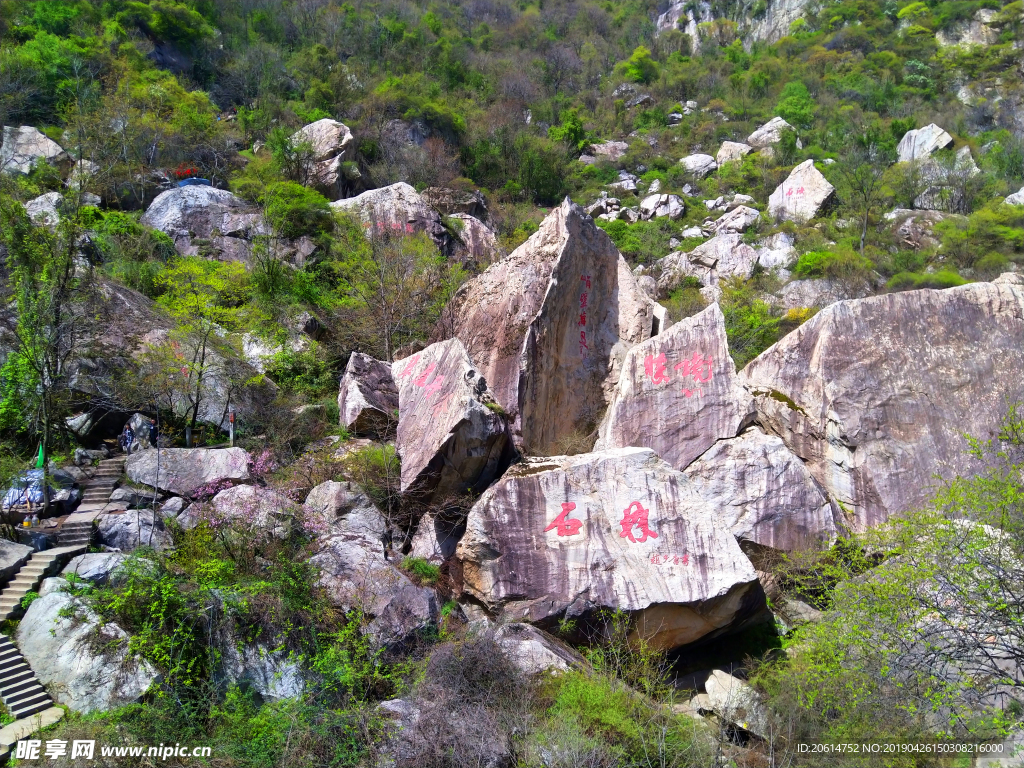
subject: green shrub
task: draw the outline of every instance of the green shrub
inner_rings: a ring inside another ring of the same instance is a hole
[[[781,93],[776,108],[776,113],[792,125],[799,127],[807,127],[813,122],[815,104],[806,86],[802,82],[794,81],[786,84]]]
[[[862,257],[850,248],[837,251],[814,251],[802,254],[793,269],[793,274],[800,278],[822,278],[837,279],[863,277],[869,273],[873,265],[868,259]]]
[[[34,601],[40,597],[40,594],[36,591],[33,590],[28,592],[22,597],[21,602],[21,606],[23,610],[27,610]]]
[[[435,584],[440,576],[440,571],[439,567],[430,563],[425,559],[417,557],[405,557],[402,562],[402,568],[416,576],[421,583],[430,584]]]
[[[659,75],[659,67],[652,57],[649,49],[643,46],[638,46],[627,60],[616,65],[616,71],[622,74],[626,79],[636,83],[649,84],[656,80]]]
[[[641,221],[630,225],[620,220],[608,221],[596,219],[595,223],[608,234],[618,249],[633,263],[650,263],[668,253],[668,241],[677,228],[664,220]]]
[[[269,222],[282,237],[293,239],[306,235],[314,237],[334,230],[334,223],[332,211],[326,198],[318,192],[295,182],[285,181],[270,184],[262,196]]]
[[[886,284],[887,289],[895,292],[925,288],[944,289],[966,284],[968,281],[952,270],[941,270],[933,273],[920,273],[902,272],[893,276]]]

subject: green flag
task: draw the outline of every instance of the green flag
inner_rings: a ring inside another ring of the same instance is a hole
[[[37,461],[36,468],[44,468],[44,452],[42,443],[40,443]]]

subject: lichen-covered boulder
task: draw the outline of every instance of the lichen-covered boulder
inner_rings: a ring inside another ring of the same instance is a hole
[[[806,463],[815,480],[848,512],[847,524],[860,531],[923,503],[935,489],[936,474],[947,478],[976,471],[980,465],[966,451],[964,432],[986,439],[995,435],[1010,403],[1024,398],[1024,287],[1002,283],[976,283],[951,289],[907,291],[832,304],[756,358],[740,374],[741,381],[754,394],[761,425],[781,438]]]
[[[449,220],[453,222],[457,230],[455,236],[457,241],[455,245],[455,254],[463,260],[477,264],[489,264],[499,256],[500,249],[497,237],[494,231],[476,217],[466,213],[454,213],[449,216]]]
[[[827,548],[834,541],[838,533],[833,507],[800,459],[791,452],[779,437],[766,434],[757,427],[751,427],[738,436],[718,441],[686,468],[685,473],[703,497],[719,509],[724,523],[741,542],[784,551]]]
[[[683,469],[719,440],[735,437],[754,416],[753,400],[737,381],[734,363],[728,352],[724,318],[718,304],[713,304],[698,314],[680,321],[658,336],[634,347],[627,353],[614,397],[600,429],[596,450],[639,446],[651,448],[676,469]]]
[[[776,219],[803,222],[815,217],[833,194],[835,189],[814,166],[814,161],[809,159],[793,168],[788,178],[778,186],[769,198],[769,214]]]
[[[513,451],[506,420],[487,388],[487,383],[476,369],[458,338],[431,345],[410,357],[393,363],[393,376],[399,392],[399,418],[396,445],[401,461],[401,490],[423,501],[435,499],[440,503],[471,490],[478,493],[497,477],[512,458]]]
[[[527,460],[514,466],[481,496],[468,515],[466,532],[457,549],[465,591],[501,621],[518,620],[549,626],[561,619],[589,616],[603,609],[622,610],[632,617],[635,636],[646,637],[656,648],[675,648],[761,616],[765,599],[752,566],[711,505],[703,500],[685,477],[647,448],[629,448],[580,455]]]
[[[17,629],[17,644],[40,683],[45,686],[57,702],[79,713],[101,712],[137,702],[160,677],[159,673],[149,662],[129,653],[129,636],[116,622],[104,621],[79,599],[58,589],[45,589],[49,582],[63,583],[63,579],[48,579],[44,584],[44,594],[31,603]]]
[[[338,402],[340,424],[354,435],[385,438],[393,434],[397,425],[398,391],[392,376],[390,364],[375,359],[363,353],[352,352],[340,382]]]
[[[657,306],[642,290],[613,243],[581,207],[566,199],[523,245],[462,287],[451,305],[451,331],[463,344],[511,421],[514,442],[528,452],[551,453],[570,435],[592,433],[613,389],[622,359],[629,346],[651,337]]]

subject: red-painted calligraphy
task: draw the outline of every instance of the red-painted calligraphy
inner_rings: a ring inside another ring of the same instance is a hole
[[[409,360],[399,375],[399,378],[404,378],[412,374],[414,368],[418,362],[420,357],[419,352],[411,358]]]
[[[634,543],[641,543],[650,538],[658,538],[658,534],[649,528],[649,511],[638,501],[633,501],[624,511],[622,520],[620,537],[627,538]],[[640,537],[635,537],[633,528],[639,529]]]
[[[544,529],[544,532],[549,532],[555,530],[558,536],[570,536],[578,534],[583,524],[581,520],[572,518],[568,518],[568,514],[576,508],[575,502],[563,502],[561,512],[548,527]]]
[[[666,371],[666,357],[664,351],[656,356],[652,355],[646,356],[644,362],[646,376],[651,379],[654,384],[658,384],[669,381],[669,377]]]

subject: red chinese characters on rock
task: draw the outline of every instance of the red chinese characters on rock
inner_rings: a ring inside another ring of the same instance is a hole
[[[581,279],[586,289],[580,292],[579,303],[580,314],[577,326],[580,330],[579,344],[581,357],[586,357],[589,351],[587,343],[585,328],[586,324],[588,300],[588,292],[591,287],[591,279],[590,275],[581,275]]]
[[[644,361],[645,373],[649,379],[650,377],[655,385],[669,381],[669,377],[666,371],[666,357],[664,351],[656,356],[652,355],[646,356]]]
[[[805,195],[805,187],[800,187],[795,190],[791,187],[786,193],[786,197],[793,196],[794,194],[799,195]]]
[[[652,565],[687,565],[689,562],[688,552],[681,555],[657,554],[651,555],[650,561]]]
[[[425,395],[431,395],[437,393],[443,385],[444,380],[444,376],[435,374],[429,384],[427,381],[431,374],[435,372],[436,366],[436,362],[431,362],[422,373],[413,380],[413,386],[424,389]],[[410,359],[397,378],[403,379],[412,374],[414,369],[419,362],[420,354],[416,354]]]
[[[632,543],[642,543],[649,538],[658,538],[658,534],[649,528],[649,511],[638,501],[633,501],[624,511],[622,520],[620,537],[629,539]],[[634,535],[633,528],[638,528],[640,533],[639,539]]]
[[[576,508],[575,502],[564,502],[561,504],[562,510],[560,513],[548,527],[544,529],[545,534],[555,529],[557,536],[572,536],[579,533],[583,524],[581,520],[572,518],[568,518],[568,514]]]
[[[709,382],[713,375],[713,362],[711,357],[704,358],[700,353],[695,353],[692,358],[679,363],[674,366],[674,370],[681,370],[681,374],[684,378],[691,377],[699,384]],[[681,392],[687,397],[691,397],[695,394],[702,396],[702,389],[698,388],[693,391],[684,385]]]

